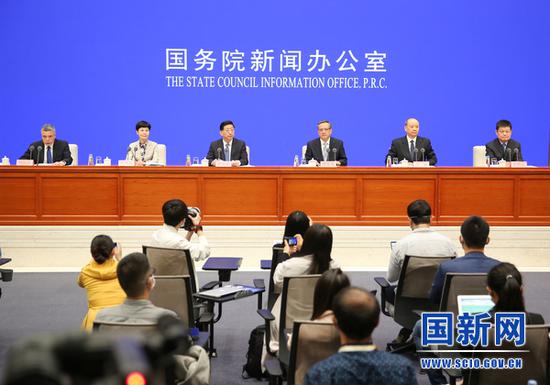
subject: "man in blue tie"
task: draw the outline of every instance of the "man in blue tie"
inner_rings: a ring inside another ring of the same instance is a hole
[[[496,130],[497,138],[486,144],[486,156],[499,160],[503,159],[506,161],[522,161],[521,147],[520,143],[512,139],[511,140],[512,130],[512,125],[510,121],[506,120],[499,120],[496,125]]]
[[[249,161],[245,142],[234,137],[235,135],[235,126],[233,122],[228,120],[221,123],[220,126],[220,131],[221,139],[211,142],[206,158],[208,159],[210,165],[215,166],[218,161],[230,161],[232,166],[241,166],[248,165]]]
[[[419,121],[414,118],[408,118],[405,123],[404,129],[407,135],[393,140],[390,148],[386,157],[397,158],[399,162],[406,158],[409,162],[420,161],[428,161],[430,165],[434,166],[437,162],[437,158],[429,139],[418,135],[419,131]]]
[[[39,163],[50,164],[56,166],[62,166],[69,165],[73,162],[68,143],[62,140],[56,139],[56,131],[54,126],[50,124],[44,124],[41,130],[42,140],[33,143],[28,147],[26,152],[19,159],[32,159],[34,163],[39,164]]]

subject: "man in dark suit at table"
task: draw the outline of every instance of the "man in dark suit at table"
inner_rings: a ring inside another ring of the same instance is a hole
[[[319,139],[315,139],[308,142],[307,145],[305,155],[305,159],[308,163],[311,159],[315,159],[317,162],[326,161],[336,161],[339,166],[347,166],[347,157],[344,148],[343,141],[333,137],[331,137],[332,131],[332,126],[330,122],[324,119],[317,124]]]
[[[497,138],[486,144],[486,156],[499,160],[514,161],[522,161],[521,147],[520,143],[512,139],[511,140],[512,129],[512,125],[510,121],[506,120],[499,120],[496,125],[496,130]]]
[[[406,120],[404,128],[406,136],[399,138],[393,140],[388,153],[386,157],[397,158],[399,162],[405,159],[410,162],[427,160],[431,166],[437,164],[437,158],[430,141],[428,138],[418,136],[419,130],[419,121],[413,117]]]
[[[233,122],[228,120],[229,121],[223,121],[220,125],[220,131],[221,139],[211,142],[208,153],[205,157],[209,160],[209,165],[215,166],[218,160],[227,161],[231,161],[231,166],[241,166],[248,165],[248,156],[245,142],[234,137],[235,133],[235,126]]]
[[[50,124],[44,124],[41,129],[42,139],[31,144],[26,151],[19,159],[32,159],[35,164],[40,163],[53,164],[51,165],[60,166],[69,165],[73,162],[68,143],[62,140],[56,139],[56,134],[55,127]]]

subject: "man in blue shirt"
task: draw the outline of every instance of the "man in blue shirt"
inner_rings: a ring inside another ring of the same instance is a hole
[[[464,257],[461,257],[441,263],[435,275],[430,294],[430,298],[434,303],[439,304],[440,302],[445,279],[447,273],[486,273],[494,266],[501,263],[497,260],[489,257],[484,254],[484,248],[490,242],[489,233],[490,229],[488,224],[482,217],[476,216],[471,216],[465,220],[461,226],[461,234],[459,240],[465,253]]]
[[[406,358],[386,352],[376,350],[371,337],[372,332],[379,323],[380,307],[375,297],[364,289],[353,287],[343,289],[335,298],[333,303],[334,323],[340,334],[341,347],[338,353],[316,364],[310,369],[305,378],[305,385],[334,385],[338,384],[355,385],[367,384],[372,385],[417,385],[415,369]]]

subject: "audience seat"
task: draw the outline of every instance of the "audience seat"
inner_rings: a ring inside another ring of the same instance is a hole
[[[332,322],[324,322],[295,320],[294,323],[290,353],[289,368],[287,378],[287,385],[303,385],[306,372],[315,364],[323,360],[338,352],[340,345],[340,341],[339,334],[335,326]]]

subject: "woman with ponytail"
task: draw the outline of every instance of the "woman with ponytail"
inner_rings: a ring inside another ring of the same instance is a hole
[[[313,224],[307,230],[304,235],[303,244],[301,244],[298,252],[289,256],[290,248],[287,241],[285,240],[284,252],[287,259],[283,262],[277,265],[273,277],[274,285],[276,291],[281,291],[284,277],[298,275],[321,274],[330,269],[338,268],[339,266],[331,257],[333,238],[331,229],[327,226],[322,224]],[[270,334],[271,338],[269,347],[272,352],[278,352],[279,346],[278,326],[280,314],[280,296],[275,302],[271,311],[276,319],[270,323]],[[264,360],[266,355],[264,350]]]
[[[491,298],[495,305],[491,310],[491,314],[498,312],[526,312],[526,323],[531,325],[536,324],[544,324],[544,319],[541,314],[533,313],[527,313],[525,307],[523,294],[522,277],[520,273],[514,265],[509,263],[500,263],[492,268],[487,275],[487,289]]]
[[[116,271],[118,262],[121,258],[122,252],[121,248],[107,235],[97,235],[92,241],[90,249],[93,258],[87,265],[83,267],[79,275],[78,280],[79,286],[85,288],[87,292],[88,306],[88,311],[82,322],[81,329],[91,331],[97,312],[104,308],[119,305],[125,300],[126,296],[119,284]]]

